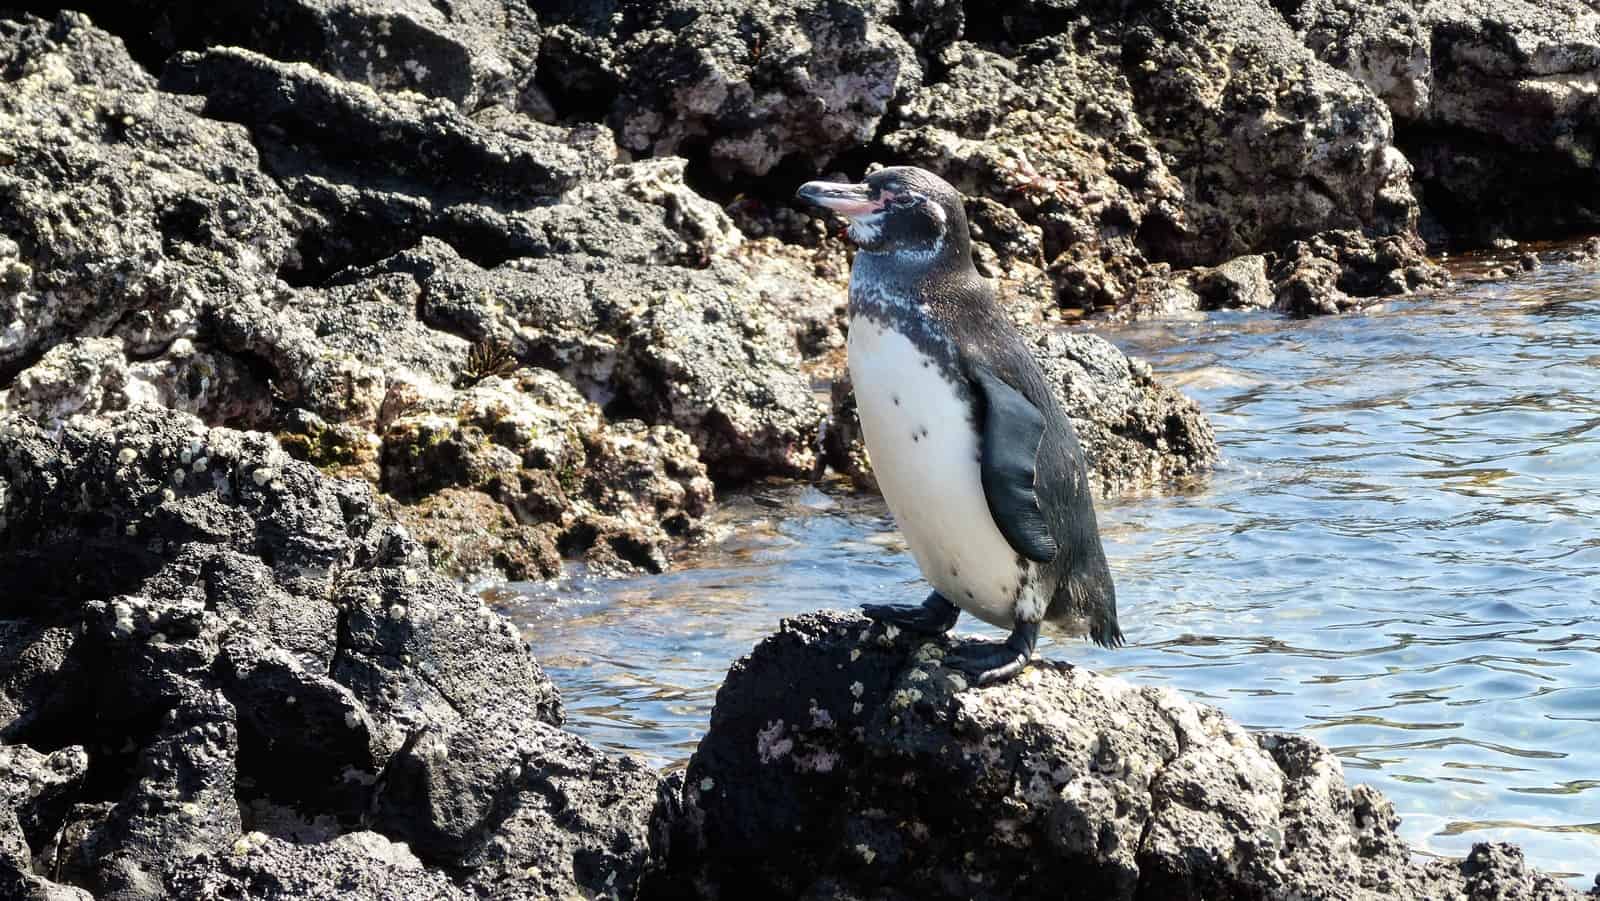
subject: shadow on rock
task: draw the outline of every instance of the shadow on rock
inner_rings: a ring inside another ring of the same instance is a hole
[[[650,860],[645,821],[658,793],[658,777],[633,761],[608,758],[558,727],[563,717],[556,692],[509,622],[427,566],[425,553],[403,530],[377,515],[367,486],[328,479],[263,435],[208,428],[186,414],[143,408],[67,424],[56,434],[21,416],[0,418],[0,569],[9,575],[0,674],[0,883],[30,897],[75,897],[73,885],[104,899],[212,898],[246,884],[252,897],[339,897],[359,887],[371,897],[551,897],[631,891]]]
[[[1577,898],[1558,881],[1526,869],[1516,849],[1482,844],[1466,863],[1418,862],[1394,833],[1399,821],[1387,799],[1366,786],[1347,787],[1337,758],[1314,741],[1289,734],[1248,732],[1213,708],[1192,703],[1169,689],[1142,687],[1061,664],[1037,663],[1012,682],[976,690],[940,663],[949,642],[903,635],[853,614],[825,612],[790,619],[732,669],[717,698],[709,732],[694,755],[677,794],[666,795],[653,822],[671,865],[658,890],[716,898],[1274,899]]]

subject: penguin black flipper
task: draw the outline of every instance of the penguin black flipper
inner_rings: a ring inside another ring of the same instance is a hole
[[[981,479],[989,509],[1000,532],[1017,552],[1034,561],[1049,562],[1057,556],[1058,544],[1041,509],[1036,491],[1037,456],[1046,428],[1045,417],[1025,396],[979,362],[969,365],[971,379],[982,399]]]

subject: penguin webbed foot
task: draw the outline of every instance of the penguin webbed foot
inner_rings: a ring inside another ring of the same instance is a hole
[[[986,685],[1008,680],[1021,673],[1032,657],[1039,630],[1039,623],[1018,623],[1005,642],[971,641],[953,648],[944,656],[944,664],[960,671],[971,677],[975,685]]]
[[[935,591],[920,605],[862,605],[863,613],[872,620],[889,624],[921,634],[938,635],[946,633],[954,627],[961,612],[959,608]]]

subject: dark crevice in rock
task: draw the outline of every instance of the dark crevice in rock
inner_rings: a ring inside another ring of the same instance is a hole
[[[277,137],[266,137],[252,128],[251,134],[262,154],[263,170],[280,182],[297,186],[290,191],[310,207],[329,210],[329,217],[307,220],[278,274],[289,286],[305,288],[326,287],[349,277],[348,273],[373,266],[415,247],[424,236],[449,244],[460,256],[488,270],[518,256],[539,255],[541,249],[496,221],[475,220],[470,216],[433,215],[405,206],[342,207],[331,195],[339,189],[359,190],[367,178],[338,166],[338,171],[325,170],[310,179],[298,157],[303,151]],[[454,198],[428,192],[428,205],[446,209],[457,202],[480,206],[499,216],[515,208],[498,209],[479,195],[463,194]],[[407,192],[415,188],[396,186]],[[332,186],[322,180],[332,178]]]
[[[1396,144],[1416,166],[1423,205],[1449,235],[1449,249],[1484,248],[1498,238],[1510,237],[1520,241],[1557,240],[1592,234],[1600,218],[1600,207],[1592,192],[1574,189],[1585,176],[1574,172],[1570,158],[1525,152],[1484,133],[1450,126],[1403,124],[1396,127]],[[1485,191],[1485,185],[1499,186],[1498,190]]]
[[[583,521],[564,531],[557,539],[557,548],[564,558],[578,558],[594,546],[599,536],[599,529],[591,522]]]
[[[523,244],[503,230],[486,223],[434,223],[421,226],[414,222],[383,223],[365,219],[352,219],[341,223],[309,227],[300,234],[279,275],[292,288],[326,288],[358,279],[360,272],[413,248],[424,237],[434,238],[448,245],[463,258],[485,269],[492,269],[520,256],[539,255],[539,249]]]
[[[276,275],[292,288],[325,288],[342,272],[363,267],[382,260],[413,245],[418,235],[414,232],[402,230],[376,230],[367,232],[363,239],[367,242],[358,254],[351,248],[347,239],[339,237],[341,230],[308,228],[297,237],[293,250]]]
[[[89,730],[84,728],[85,722],[59,724],[60,731],[53,735],[47,734],[31,737],[27,744],[47,752],[74,745],[82,745],[89,750],[89,767],[83,784],[81,797],[84,802],[119,801],[134,780],[142,755],[161,729],[163,721],[169,714],[169,710],[161,709],[144,712],[135,717],[111,721],[104,719],[104,710],[91,714]]]
[[[416,745],[428,735],[433,726],[425,724],[420,727],[408,732],[400,747],[386,759],[373,782],[369,794],[369,799],[363,817],[363,825],[371,825],[373,812],[377,810],[394,776],[396,768],[411,755]]]
[[[157,75],[172,52],[172,27],[167,15],[161,14],[152,17],[151,11],[121,0],[76,0],[70,3],[45,3],[34,0],[5,0],[0,6],[0,19],[9,11],[28,13],[53,20],[64,8],[86,13],[97,26],[121,38],[133,60],[153,75]],[[172,4],[174,14],[184,16],[184,4]]]
[[[1269,0],[1271,6],[1275,9],[1287,20],[1293,20],[1299,13],[1305,3],[1305,0]]]
[[[0,616],[27,616],[51,623],[70,617],[75,607],[85,601],[129,592],[164,563],[161,557],[145,547],[114,537],[122,525],[109,515],[89,510],[66,515],[71,529],[81,535],[69,543],[47,547],[26,547],[0,550],[0,573],[5,573],[5,591],[0,593]],[[82,566],[84,560],[94,560],[94,566]]]
[[[992,0],[963,0],[965,11],[965,25],[962,39],[987,48],[1004,51],[1011,43],[1008,28],[1007,16],[996,13]]]
[[[8,362],[0,362],[0,386],[9,386],[19,374],[37,365],[50,348],[42,346],[38,348],[19,355]]]
[[[615,102],[619,88],[616,78],[571,45],[577,36],[571,29],[561,28],[547,32],[542,43],[533,83],[549,102],[558,121],[569,122],[604,122]]]

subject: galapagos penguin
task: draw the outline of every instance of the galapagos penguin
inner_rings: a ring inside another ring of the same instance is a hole
[[[877,171],[858,184],[807,182],[797,197],[850,218],[849,236],[857,246],[849,284],[848,362],[867,450],[884,498],[932,592],[920,606],[867,605],[867,616],[907,629],[937,635],[953,628],[962,610],[1011,632],[1005,643],[975,642],[954,647],[945,662],[988,684],[1020,673],[1033,654],[1042,622],[1111,647],[1121,645],[1112,580],[1098,532],[1084,457],[1074,429],[1021,335],[999,307],[993,286],[975,270],[961,195],[949,183],[918,167],[891,167]]]

